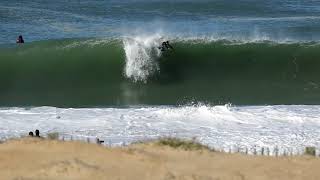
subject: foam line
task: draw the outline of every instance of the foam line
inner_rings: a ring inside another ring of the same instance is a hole
[[[189,138],[196,137],[199,141],[212,147],[226,149],[240,147],[240,148],[267,147],[271,149],[277,146],[282,150],[287,149],[293,149],[297,150],[302,149],[306,146],[313,146],[320,147],[320,133],[318,130],[320,127],[320,119],[318,115],[320,112],[320,106],[293,105],[289,106],[243,106],[239,107],[235,106],[213,106],[200,105],[196,106],[169,107],[167,106],[145,107],[117,108],[93,108],[71,109],[48,107],[37,107],[28,109],[20,108],[9,108],[0,110],[0,138],[3,139],[25,135],[31,130],[40,129],[43,135],[50,132],[58,132],[62,135],[82,137],[97,137],[103,139],[111,145],[127,144],[139,140],[143,140],[169,136],[183,138]]]

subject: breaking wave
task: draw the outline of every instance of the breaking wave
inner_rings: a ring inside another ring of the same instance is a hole
[[[268,41],[246,42],[220,40],[216,41],[201,39],[170,39],[170,43],[174,46],[174,50],[161,52],[158,48],[162,41],[167,40],[159,35],[141,37],[125,37],[121,39],[75,39],[55,40],[35,42],[21,46],[7,47],[0,48],[0,80],[3,84],[0,88],[0,105],[50,105],[67,106],[90,105],[165,104],[174,104],[189,99],[213,103],[258,104],[315,104],[320,103],[320,95],[316,92],[320,87],[320,61],[320,45],[316,42],[285,42],[280,43]]]
[[[135,81],[142,81],[144,82],[157,71],[159,71],[159,64],[157,60],[161,56],[161,52],[158,48],[161,43],[161,36],[151,36],[153,37],[148,37],[140,38],[142,37],[130,38],[126,38],[123,43],[126,58],[125,73],[126,77],[133,79]]]

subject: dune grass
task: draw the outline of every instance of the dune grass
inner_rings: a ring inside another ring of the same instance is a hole
[[[137,141],[130,144],[152,144],[160,146],[167,146],[176,149],[180,149],[188,151],[198,150],[202,151],[203,150],[218,152],[232,153],[231,149],[230,148],[229,152],[224,150],[218,150],[202,144],[195,139],[196,138],[190,139],[181,139],[173,137],[165,137],[157,139],[152,139],[140,141]],[[275,147],[273,154],[275,156],[287,156],[302,155],[317,156],[316,149],[316,147],[310,146],[305,147],[304,152],[296,154],[295,155],[292,151],[290,152],[286,152],[286,151],[282,154],[279,153],[279,150],[277,146]],[[253,150],[253,155],[263,155],[272,156],[271,151],[269,148],[266,148],[262,147],[261,151],[262,152],[258,154],[257,148]],[[45,139],[52,140],[59,140],[60,134],[57,132],[50,132],[52,133],[48,133]],[[248,149],[247,147],[244,152],[240,152],[240,151],[239,147],[236,153],[249,154]],[[0,144],[4,143],[10,139],[6,139],[8,140],[2,141],[0,139]],[[62,139],[60,140],[64,141],[64,137],[62,136],[61,135]],[[71,141],[73,141],[73,137],[71,135]],[[90,142],[87,137],[86,142]],[[12,137],[11,141],[12,140],[17,139]],[[30,137],[28,136],[23,136],[26,137]]]
[[[176,149],[191,150],[206,150],[213,151],[213,149],[211,149],[207,146],[200,143],[193,139],[191,140],[186,140],[175,138],[163,138],[156,141],[155,144],[162,146],[168,146]]]
[[[305,149],[305,153],[303,154],[307,155],[316,156],[316,148],[314,147],[306,147]]]
[[[48,133],[47,136],[48,139],[51,140],[59,140],[59,133],[55,132],[51,132],[53,133]]]

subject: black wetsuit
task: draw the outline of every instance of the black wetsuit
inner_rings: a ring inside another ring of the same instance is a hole
[[[16,42],[17,43],[24,43],[24,40],[22,36],[19,36]]]
[[[163,42],[161,47],[158,48],[162,51],[164,51],[169,49],[173,49],[173,47],[169,44],[168,40],[167,42]]]

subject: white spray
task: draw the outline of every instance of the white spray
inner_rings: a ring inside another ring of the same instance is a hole
[[[158,48],[161,43],[161,36],[157,35],[145,37],[126,38],[124,41],[124,47],[126,58],[125,72],[125,76],[131,79],[135,82],[139,81],[143,82],[147,82],[148,78],[152,76],[156,72],[160,70],[157,60],[160,56],[161,52]]]

